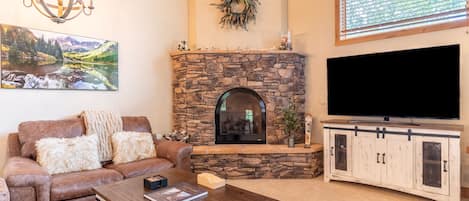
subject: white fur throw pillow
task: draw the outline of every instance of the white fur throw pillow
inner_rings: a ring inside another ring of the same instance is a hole
[[[49,174],[54,174],[97,169],[102,167],[99,159],[98,148],[98,135],[90,135],[88,136],[83,136],[72,138],[45,138],[36,142],[37,161],[42,167],[46,168]]]
[[[116,164],[126,163],[134,161],[141,160],[149,158],[156,157],[156,151],[155,146],[153,142],[152,133],[127,132],[117,132],[112,135],[113,159],[113,163]]]

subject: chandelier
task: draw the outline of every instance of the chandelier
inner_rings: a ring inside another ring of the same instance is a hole
[[[88,16],[91,15],[94,8],[93,4],[93,0],[23,0],[24,6],[29,8],[34,6],[41,14],[55,22],[59,24],[73,19],[77,17],[82,13]]]

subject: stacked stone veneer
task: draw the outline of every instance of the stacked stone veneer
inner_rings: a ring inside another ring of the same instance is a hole
[[[192,135],[190,142],[194,145],[210,145],[215,143],[215,110],[218,99],[227,90],[238,87],[250,88],[258,93],[266,103],[267,111],[266,133],[268,144],[281,144],[285,143],[284,125],[282,121],[282,109],[288,105],[289,98],[294,98],[298,107],[298,115],[300,119],[304,119],[305,87],[305,78],[304,74],[305,56],[292,52],[187,52],[172,54],[174,73],[173,85],[174,89],[173,100],[174,98],[173,119],[174,129],[178,130],[183,129]],[[304,140],[304,129],[300,129],[296,136],[298,141]]]
[[[323,151],[310,153],[278,154],[219,154],[197,155],[192,155],[192,168],[195,173],[209,172],[228,179],[254,179],[261,178],[265,179],[272,178],[312,178],[318,176],[323,173]]]

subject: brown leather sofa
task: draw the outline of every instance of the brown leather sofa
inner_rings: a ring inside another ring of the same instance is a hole
[[[69,138],[79,136],[85,133],[84,123],[82,119],[76,117],[76,119],[52,121],[37,121],[21,123],[18,128],[18,133],[13,133],[8,136],[8,159],[4,169],[4,176],[10,191],[11,201],[55,201],[62,200],[85,201],[94,201],[95,197],[92,188],[96,186],[112,183],[121,180],[146,174],[156,173],[162,170],[170,168],[178,168],[190,170],[190,156],[192,152],[192,146],[184,143],[153,140],[157,147],[157,157],[149,159],[123,164],[116,165],[112,164],[106,165],[100,169],[94,170],[51,175],[35,161],[36,153],[34,143],[38,140],[47,137],[60,137]],[[151,127],[147,118],[143,117],[122,117],[123,123],[124,131],[151,132]]]

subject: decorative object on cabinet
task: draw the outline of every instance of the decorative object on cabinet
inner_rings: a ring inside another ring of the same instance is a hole
[[[95,8],[93,4],[93,0],[23,0],[23,5],[26,7],[32,7],[36,8],[39,13],[46,17],[50,19],[54,22],[59,24],[74,19],[83,13],[88,16],[90,16]]]
[[[21,27],[9,25],[0,24],[1,48],[1,88],[49,89],[86,90],[92,90],[113,91],[118,90],[118,43],[113,41],[90,38],[57,33]]]
[[[312,115],[310,114],[306,114],[305,117],[305,148],[309,148],[311,147],[312,135]]]
[[[221,0],[223,3],[214,3],[210,5],[215,6],[224,14],[220,20],[219,24],[221,24],[223,28],[227,26],[236,28],[236,29],[241,28],[247,31],[248,29],[248,24],[252,21],[256,21],[257,9],[260,4],[260,0]]]
[[[404,192],[440,201],[460,201],[460,135],[463,130],[463,126],[453,125],[424,124],[420,125],[384,123],[358,123],[342,120],[324,121],[324,157],[325,181],[335,180],[355,182],[387,188]]]
[[[295,133],[300,127],[300,121],[297,115],[295,102],[291,98],[287,107],[283,109],[283,119],[285,126],[284,130],[286,134],[288,137],[288,147],[294,147],[295,145]]]

